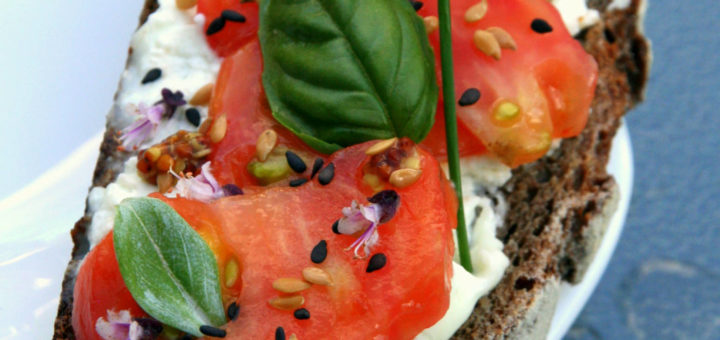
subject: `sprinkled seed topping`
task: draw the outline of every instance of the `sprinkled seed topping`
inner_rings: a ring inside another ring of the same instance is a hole
[[[531,29],[537,33],[542,34],[549,33],[553,31],[553,29],[551,25],[546,21],[542,19],[538,18],[534,19],[531,23]]]
[[[320,268],[316,267],[305,267],[302,272],[303,278],[310,283],[318,285],[329,286],[333,285],[333,281],[331,277],[327,272]]]
[[[499,60],[501,56],[501,49],[499,44],[494,35],[489,32],[482,30],[475,30],[473,37],[473,41],[476,48],[485,54],[497,60]]]
[[[293,314],[296,319],[301,320],[306,320],[310,318],[310,313],[307,309],[303,308],[302,308],[295,310]]]
[[[517,50],[517,46],[512,36],[508,32],[503,29],[499,27],[491,27],[486,30],[493,35],[496,39],[501,48],[513,50]]]
[[[225,19],[221,17],[219,17],[210,22],[206,31],[206,35],[211,35],[217,33],[223,29],[225,25]]]
[[[333,233],[337,234],[341,234],[338,229],[339,224],[339,220],[337,220],[333,223],[332,228]]]
[[[294,278],[281,278],[276,280],[272,283],[272,287],[277,290],[283,293],[296,293],[307,289],[311,287],[311,284],[300,279]]]
[[[304,161],[298,155],[291,151],[286,151],[285,155],[286,155],[287,162],[291,169],[297,173],[302,173],[306,171],[307,167]]]
[[[224,184],[222,188],[225,194],[225,196],[231,196],[242,195],[243,193],[242,189],[237,186],[238,185],[232,184]]]
[[[311,254],[311,261],[314,263],[319,264],[323,262],[326,258],[327,256],[327,242],[324,240],[322,240],[312,249]]]
[[[300,295],[294,295],[292,296],[275,297],[269,300],[269,303],[272,307],[283,310],[293,310],[301,307],[304,303],[304,297]]]
[[[322,167],[324,163],[323,159],[321,158],[316,158],[313,164],[312,172],[310,178],[311,179],[313,179],[316,174]]]
[[[227,311],[227,318],[232,321],[236,320],[239,314],[240,307],[239,306],[236,302],[233,302],[228,306]]]
[[[246,17],[238,12],[237,12],[233,10],[226,9],[228,10],[223,10],[221,13],[221,17],[226,20],[229,21],[242,23],[246,22]]]
[[[179,9],[184,10],[190,9],[196,5],[198,0],[176,0],[176,5]]]
[[[203,157],[210,153],[207,137],[197,133],[182,130],[167,138],[162,142],[151,147],[144,151],[140,151],[138,155],[138,161],[137,168],[141,177],[147,182],[151,184],[157,184],[160,192],[164,193],[175,184],[175,178],[168,174],[168,176],[162,176],[170,170],[180,173],[187,173],[196,174],[200,171],[200,167],[205,161]]]
[[[385,265],[387,260],[385,255],[383,253],[379,253],[372,256],[369,261],[366,270],[367,274],[378,270],[383,268]]]
[[[431,34],[435,32],[438,29],[439,25],[439,21],[438,17],[434,16],[427,16],[423,18],[423,22],[425,26],[427,34]]]
[[[258,159],[262,162],[264,162],[275,147],[277,142],[277,133],[271,129],[267,129],[260,134],[257,140],[256,145],[256,155]]]
[[[424,3],[420,1],[418,1],[410,0],[410,2],[415,11],[418,11],[423,7]]]
[[[494,118],[501,121],[507,121],[512,119],[516,117],[520,114],[520,108],[516,104],[509,102],[503,102],[494,109]]]
[[[331,161],[326,167],[321,170],[320,171],[318,175],[318,182],[322,185],[326,185],[330,183],[334,177],[335,170],[335,166]]]
[[[207,336],[220,338],[224,338],[227,334],[225,330],[208,325],[202,325],[204,326],[200,326],[200,332]]]
[[[275,333],[275,340],[286,340],[286,336],[283,327],[277,327]]]
[[[197,91],[190,100],[189,104],[197,106],[204,106],[209,103],[214,85],[213,83],[208,83],[197,90]]]
[[[186,118],[190,123],[196,127],[200,125],[201,116],[200,115],[200,111],[195,108],[188,108],[185,112]]]
[[[220,142],[225,136],[227,131],[227,118],[225,114],[223,114],[214,121],[208,133],[211,142],[216,143]]]
[[[476,88],[470,88],[466,90],[465,90],[458,101],[459,106],[468,106],[474,104],[480,99],[481,95],[480,91]]]
[[[379,154],[386,151],[388,149],[394,145],[397,141],[397,137],[393,137],[393,138],[388,139],[378,142],[374,144],[365,151],[365,154],[371,156]]]
[[[290,187],[298,187],[308,182],[308,180],[304,178],[298,178],[300,179],[295,179],[290,181],[289,184]]]
[[[155,81],[161,77],[162,73],[161,69],[159,68],[154,68],[150,70],[149,70],[141,81],[141,84],[146,84]]]
[[[488,8],[487,0],[481,0],[480,2],[470,7],[465,13],[464,20],[469,23],[476,22],[482,19],[486,15]]]
[[[412,169],[400,169],[392,172],[390,176],[389,183],[394,186],[398,188],[404,188],[409,186],[415,183],[420,177],[422,173],[422,170]]]
[[[237,281],[239,274],[239,266],[237,262],[233,257],[225,264],[225,287],[232,287]]]

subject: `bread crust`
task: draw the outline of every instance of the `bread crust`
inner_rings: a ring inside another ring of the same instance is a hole
[[[579,137],[564,140],[558,150],[538,161],[514,170],[512,178],[502,189],[509,206],[504,227],[497,232],[505,244],[504,251],[512,261],[500,283],[491,293],[480,300],[473,314],[455,335],[453,339],[512,339],[545,338],[558,296],[560,281],[579,282],[593,257],[606,226],[602,219],[611,215],[617,200],[617,186],[605,169],[613,137],[625,112],[642,99],[650,62],[650,45],[642,35],[637,18],[643,0],[633,0],[628,9],[605,13],[609,0],[589,0],[589,5],[603,13],[602,23],[594,26],[582,34],[581,39],[587,51],[597,59],[600,73],[598,84],[587,127]],[[73,290],[77,269],[90,248],[87,233],[91,218],[86,207],[85,215],[75,225],[71,232],[74,245],[71,259],[64,276],[53,339],[75,339],[71,321]],[[93,186],[105,187],[117,177],[130,153],[118,151],[117,133],[109,119],[93,177]],[[157,0],[146,0],[138,22],[141,26],[159,6]]]

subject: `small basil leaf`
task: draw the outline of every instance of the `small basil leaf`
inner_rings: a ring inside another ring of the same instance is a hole
[[[140,307],[150,315],[161,322],[196,336],[202,336],[198,328],[203,325],[220,326],[226,322],[221,297],[217,262],[210,248],[198,234],[169,206],[160,200],[149,198],[130,198],[123,201],[118,205],[113,234],[115,250],[121,273],[127,288]]]
[[[407,0],[263,0],[261,4],[259,33],[264,61],[263,82],[274,118],[320,152],[330,153],[340,148],[369,140],[406,136],[418,143],[426,136],[433,124],[438,97],[433,56],[422,21]]]

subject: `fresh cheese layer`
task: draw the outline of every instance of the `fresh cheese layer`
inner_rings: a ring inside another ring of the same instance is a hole
[[[119,130],[131,124],[137,117],[134,113],[136,107],[141,104],[151,106],[161,99],[161,92],[163,88],[182,92],[188,100],[198,89],[209,83],[214,83],[217,77],[221,61],[207,45],[202,28],[205,18],[201,15],[195,15],[194,10],[182,11],[177,8],[174,0],[159,0],[160,6],[134,34],[131,40],[131,51],[127,67],[123,73],[120,83],[120,89],[110,121],[113,127]],[[188,122],[182,110],[178,110],[172,118],[160,124],[154,136],[142,145],[147,146],[155,144],[181,129],[192,130],[197,129]],[[142,85],[142,80],[149,71],[158,67],[163,73],[158,80]],[[205,107],[198,107],[203,120],[208,112]]]
[[[131,40],[131,52],[126,70],[122,74],[118,95],[109,119],[110,125],[118,131],[132,124],[137,117],[134,110],[140,105],[151,106],[161,99],[161,92],[163,88],[182,91],[187,99],[200,88],[209,83],[215,82],[221,61],[207,45],[202,28],[204,17],[195,14],[194,10],[182,11],[177,8],[174,0],[159,0],[160,6],[134,34]],[[88,200],[89,210],[93,215],[89,233],[91,248],[98,244],[112,228],[116,205],[125,198],[144,196],[157,190],[145,182],[137,175],[136,158],[130,158],[124,165],[122,174],[106,188],[100,187],[92,188]],[[184,113],[184,109],[179,108],[171,118],[161,122],[152,137],[139,148],[144,148],[155,144],[180,130],[196,131],[196,127],[189,123]],[[142,85],[142,80],[149,71],[155,68],[161,69],[163,75],[157,80]],[[203,120],[207,115],[207,107],[197,107]]]
[[[216,80],[221,61],[210,49],[206,42],[202,29],[205,18],[195,14],[194,10],[182,11],[176,8],[174,0],[159,0],[159,7],[138,30],[132,37],[131,46],[132,51],[125,71],[122,76],[118,96],[110,118],[110,125],[117,130],[127,127],[136,119],[135,110],[141,103],[148,106],[158,102],[162,88],[182,91],[187,99],[203,86]],[[503,252],[503,243],[495,237],[496,228],[503,223],[506,207],[502,195],[496,191],[511,177],[511,170],[500,162],[488,157],[471,157],[462,160],[466,220],[470,225],[471,256],[476,270],[470,274],[454,262],[450,307],[445,316],[433,326],[422,332],[416,339],[448,339],[467,320],[478,300],[492,290],[501,279],[510,261]],[[90,191],[88,203],[92,218],[89,234],[91,247],[99,243],[112,228],[115,206],[125,198],[145,196],[157,188],[146,183],[138,176],[136,168],[137,159],[133,156],[124,165],[124,170],[115,181],[105,188],[95,187]],[[572,35],[600,20],[597,11],[588,8],[583,0],[552,0]],[[196,130],[187,120],[182,109],[178,109],[174,116],[160,124],[152,139],[145,142],[141,148],[157,143],[180,130]],[[156,81],[141,85],[141,81],[152,68],[160,68],[163,75]],[[614,8],[622,8],[629,1],[617,0],[610,5]],[[199,107],[203,120],[207,114],[206,108]]]

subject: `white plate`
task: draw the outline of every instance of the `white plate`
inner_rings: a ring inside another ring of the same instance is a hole
[[[101,141],[101,133],[73,152],[70,156],[26,187],[0,202],[0,215],[2,219],[0,226],[0,340],[19,339],[51,339],[62,280],[72,246],[69,231],[84,210],[85,199]],[[555,315],[549,336],[551,340],[560,339],[567,331],[592,293],[604,271],[612,254],[623,226],[631,194],[633,175],[633,164],[630,138],[627,130],[623,125],[615,138],[608,169],[615,177],[620,186],[621,198],[618,210],[612,219],[601,246],[582,283],[576,286],[563,284]]]

